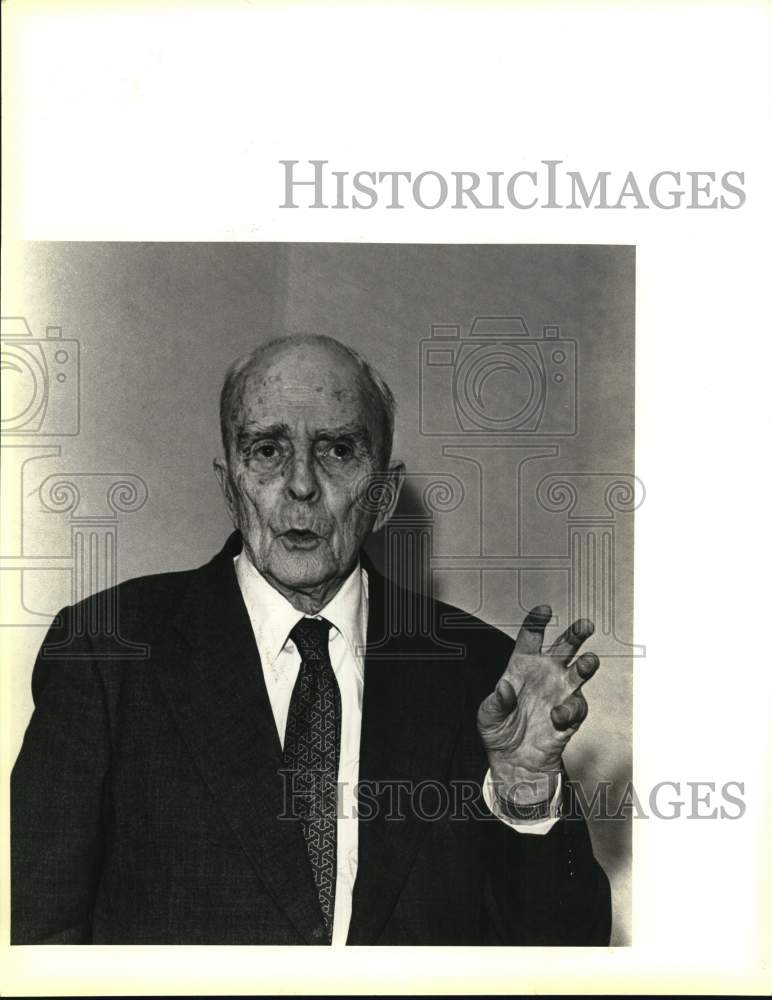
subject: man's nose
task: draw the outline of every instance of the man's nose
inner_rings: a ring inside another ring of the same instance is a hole
[[[294,456],[286,486],[290,498],[296,501],[310,502],[316,499],[320,493],[312,456],[305,454]]]

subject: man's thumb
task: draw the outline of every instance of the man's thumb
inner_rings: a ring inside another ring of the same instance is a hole
[[[502,677],[497,684],[495,691],[501,711],[506,715],[513,711],[517,703],[517,697],[514,688],[507,678]]]
[[[505,718],[515,708],[517,701],[515,690],[508,680],[502,677],[498,682],[494,691],[482,701],[478,715],[481,724],[496,724]]]

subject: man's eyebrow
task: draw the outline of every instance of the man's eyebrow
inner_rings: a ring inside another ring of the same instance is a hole
[[[357,436],[361,437],[368,436],[368,429],[364,424],[353,422],[345,424],[328,427],[320,427],[315,430],[314,436],[349,436],[353,437]]]
[[[316,429],[313,436],[318,439],[330,439],[347,437],[364,444],[369,447],[373,441],[369,430],[365,425],[358,423],[350,423],[333,427],[324,427]]]
[[[289,428],[287,424],[283,423],[276,423],[264,425],[251,422],[239,428],[236,436],[237,446],[241,448],[247,444],[259,438],[276,438],[289,435]]]
[[[244,450],[253,442],[261,438],[276,439],[282,437],[291,437],[291,431],[287,423],[279,422],[264,425],[254,422],[250,422],[238,429],[235,440],[237,449]],[[372,436],[366,425],[354,422],[341,425],[317,428],[313,432],[313,438],[317,440],[333,440],[337,438],[348,438],[368,449],[372,449]]]

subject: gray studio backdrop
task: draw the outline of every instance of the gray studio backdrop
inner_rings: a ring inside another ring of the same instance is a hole
[[[313,244],[66,244],[29,244],[3,323],[4,378],[15,390],[3,414],[3,544],[6,627],[14,629],[12,757],[17,750],[30,713],[29,674],[46,625],[58,607],[118,579],[199,565],[219,550],[230,528],[210,465],[219,448],[217,408],[222,375],[231,360],[268,337],[297,331],[330,334],[361,351],[384,374],[399,401],[395,453],[410,473],[393,528],[372,543],[371,554],[381,566],[399,561],[412,582],[512,633],[525,608],[551,602],[563,628],[572,615],[589,614],[599,627],[591,645],[602,657],[601,671],[587,688],[590,717],[569,748],[566,766],[590,796],[597,781],[610,781],[612,807],[631,776],[632,664],[632,581],[633,508],[641,499],[634,486],[634,248],[621,246],[472,246]],[[596,852],[612,880],[615,914],[613,944],[630,942],[631,827],[628,819],[590,821]]]

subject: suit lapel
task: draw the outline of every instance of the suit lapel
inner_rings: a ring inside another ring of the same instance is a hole
[[[404,602],[411,599],[368,567],[370,598],[360,754],[360,805],[358,867],[348,944],[374,944],[394,907],[427,825],[411,807],[410,791],[424,781],[444,781],[448,776],[450,759],[462,719],[464,690],[457,664],[448,660],[450,649],[426,638],[406,639],[405,629],[386,628],[395,608],[406,608]],[[390,797],[399,804],[400,819],[388,818]],[[397,793],[397,783],[406,783],[406,791]],[[374,801],[373,815],[368,818],[367,810]],[[416,621],[417,608],[411,608],[412,620]]]
[[[241,544],[236,534],[212,562],[199,571],[175,619],[176,637],[159,658],[159,679],[180,730],[202,776],[261,879],[307,943],[320,943],[322,917],[299,822],[278,819],[284,807],[283,784],[279,771],[282,765],[281,747],[265,685],[251,625],[238,585],[232,561]]]

